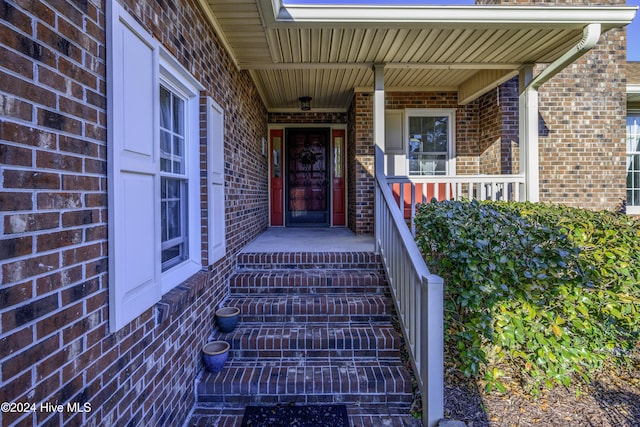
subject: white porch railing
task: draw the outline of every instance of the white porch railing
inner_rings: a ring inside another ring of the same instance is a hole
[[[443,417],[444,348],[443,325],[443,279],[430,273],[408,228],[392,192],[391,188],[384,175],[378,175],[376,181],[376,247],[381,256],[389,282],[396,307],[422,395],[423,413],[423,425],[430,427],[435,426]]]
[[[396,202],[401,208],[405,220],[410,221],[412,235],[415,234],[414,220],[417,204],[427,203],[434,198],[438,200],[458,200],[463,198],[485,200],[523,201],[525,193],[524,187],[526,178],[523,174],[513,175],[426,176],[422,177],[390,176],[386,178],[394,196]]]

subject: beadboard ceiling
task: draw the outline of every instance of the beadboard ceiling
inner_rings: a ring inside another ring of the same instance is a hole
[[[385,89],[390,90],[458,90],[461,102],[467,102],[515,75],[523,64],[552,62],[581,41],[584,27],[591,23],[601,23],[603,32],[630,22],[636,10],[625,7],[582,7],[578,8],[494,6],[439,7],[287,6],[283,6],[280,0],[199,0],[239,67],[250,72],[268,109],[272,111],[297,111],[299,96],[311,96],[313,111],[344,111],[349,107],[354,90],[365,90],[374,86],[373,64],[385,64]]]

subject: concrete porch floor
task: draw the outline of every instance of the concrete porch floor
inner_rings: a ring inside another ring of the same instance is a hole
[[[362,235],[357,235],[345,227],[270,227],[245,247],[241,252],[249,253],[258,252],[374,252],[374,236]]]

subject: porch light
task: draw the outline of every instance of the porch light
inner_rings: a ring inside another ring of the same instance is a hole
[[[304,111],[309,111],[311,108],[310,101],[311,103],[312,98],[308,96],[304,96],[299,98],[298,98],[300,105],[301,110]]]

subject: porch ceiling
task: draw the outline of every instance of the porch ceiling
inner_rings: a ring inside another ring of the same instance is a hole
[[[297,111],[299,96],[311,96],[313,110],[347,110],[355,88],[373,88],[373,64],[385,63],[385,87],[389,90],[458,90],[460,101],[468,101],[491,89],[517,73],[522,64],[552,62],[581,40],[583,28],[590,23],[601,23],[603,31],[628,24],[633,18],[636,8],[622,7],[591,7],[455,6],[444,7],[422,6],[283,6],[281,0],[200,0],[207,14],[240,68],[250,71],[269,111]]]

